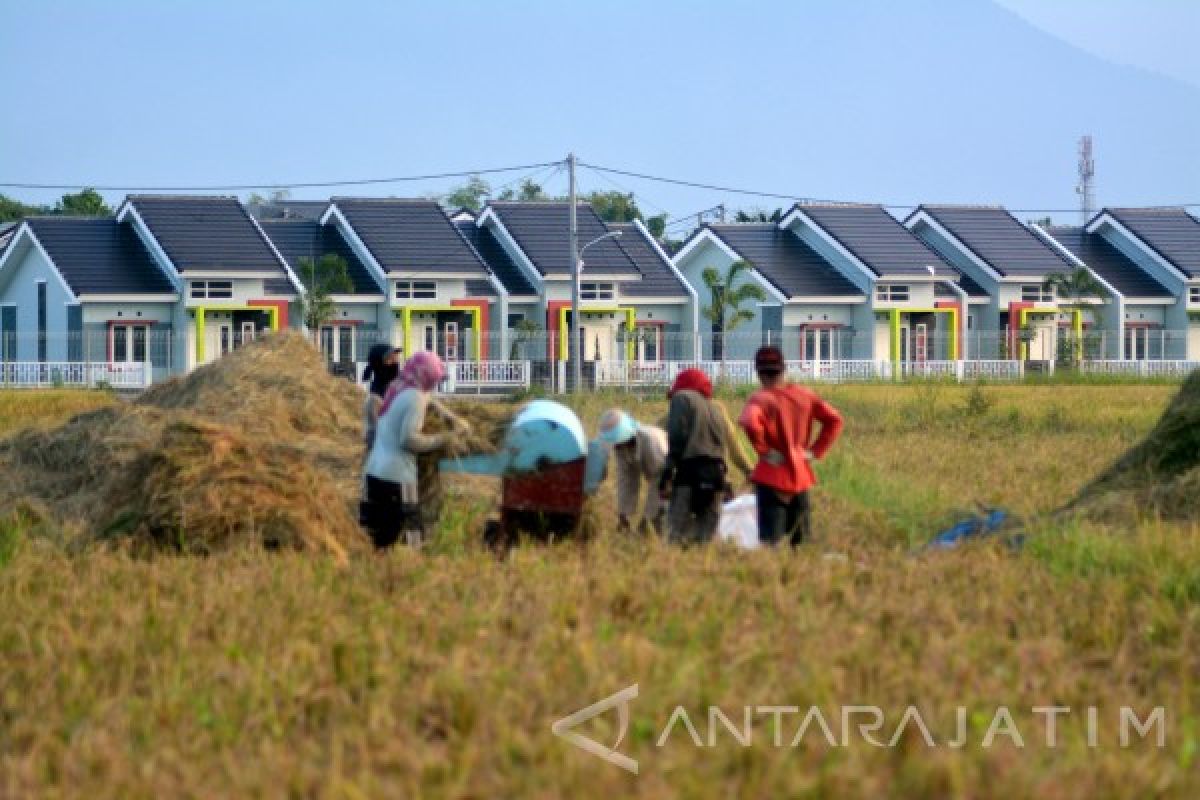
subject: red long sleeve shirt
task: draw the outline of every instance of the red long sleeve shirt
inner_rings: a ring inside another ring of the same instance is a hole
[[[804,492],[817,482],[805,454],[808,449],[818,459],[823,457],[838,437],[843,426],[842,418],[834,408],[810,390],[801,386],[789,384],[770,389],[761,389],[752,395],[744,409],[739,421],[760,458],[750,477],[752,481],[787,493]],[[820,432],[814,442],[812,429],[814,420],[820,423]],[[781,455],[774,464],[765,457],[771,450]]]

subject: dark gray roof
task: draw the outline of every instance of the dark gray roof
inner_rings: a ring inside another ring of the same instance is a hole
[[[561,202],[497,202],[488,204],[541,275],[569,274],[571,270],[569,247],[569,204]],[[585,271],[602,274],[638,274],[638,269],[631,257],[615,239],[607,239],[591,247],[584,253]],[[577,207],[578,245],[582,246],[608,232],[608,228],[588,203],[579,203]]]
[[[1072,226],[1052,226],[1043,229],[1076,257],[1126,297],[1173,297],[1172,293],[1100,235],[1086,233],[1085,228]]]
[[[1002,276],[1024,276],[1041,278],[1050,273],[1061,272],[1071,267],[1061,255],[1003,208],[983,206],[961,206],[921,205],[914,214],[923,211],[932,217],[975,255]]]
[[[178,270],[214,270],[230,272],[275,272],[283,275],[282,266],[244,208],[235,197],[131,195],[128,199],[149,228],[155,239]]]
[[[748,262],[787,297],[859,296],[864,293],[839,271],[790,230],[782,230],[774,223],[741,223],[705,226]]]
[[[640,228],[632,223],[609,223],[608,228],[621,231],[620,243],[622,247],[635,263],[642,276],[640,280],[621,283],[621,295],[633,297],[652,297],[685,298],[689,296],[687,290],[666,261],[660,255],[654,244]]]
[[[1190,278],[1200,278],[1200,221],[1181,208],[1139,209],[1107,208],[1103,209],[1154,251]]]
[[[346,262],[348,274],[353,284],[353,293],[363,295],[378,295],[384,293],[367,269],[334,225],[322,225],[318,222],[306,219],[264,219],[260,224],[277,249],[287,262],[299,280],[307,286],[304,270],[300,269],[300,260],[306,258],[318,259],[327,254],[337,254]]]
[[[936,253],[879,205],[831,204],[798,204],[793,208],[804,213],[877,275],[928,275],[927,265],[938,269],[950,267]]]
[[[111,217],[32,217],[27,220],[32,231],[74,293],[79,294],[160,294],[175,293],[176,289],[155,263],[130,224],[119,223]]]
[[[336,198],[332,200],[379,265],[387,272],[424,273],[466,273],[481,277],[486,276],[486,267],[436,201],[417,199]]]
[[[479,228],[474,222],[465,220],[454,224],[479,254],[511,296],[535,296],[539,293],[520,268],[510,257],[508,253],[488,228]]]

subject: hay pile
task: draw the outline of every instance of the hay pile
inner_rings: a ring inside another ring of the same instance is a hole
[[[443,401],[439,403],[453,414],[466,419],[472,428],[466,436],[455,436],[448,450],[418,455],[418,484],[420,492],[421,515],[427,531],[431,531],[441,515],[445,504],[446,483],[439,469],[439,463],[442,459],[468,455],[494,453],[500,448],[513,416],[513,409],[505,405]],[[452,425],[435,404],[427,415],[424,433],[440,433],[452,430]],[[459,486],[473,486],[490,499],[495,493],[493,486],[473,476],[465,481],[459,482]]]
[[[282,334],[261,340],[188,375],[154,387],[132,402],[81,415],[55,430],[27,430],[0,442],[0,471],[7,477],[0,489],[0,506],[49,519],[84,539],[127,536],[134,546],[204,554],[249,540],[271,548],[317,549],[344,561],[347,551],[364,544],[357,517],[362,446],[361,393],[352,384],[330,377],[320,354],[298,334]]]
[[[1122,522],[1146,516],[1183,521],[1200,521],[1200,370],[1193,371],[1151,432],[1081,491],[1063,511],[1082,514],[1101,521]]]

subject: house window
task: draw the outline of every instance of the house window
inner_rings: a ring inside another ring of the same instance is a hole
[[[518,324],[524,321],[525,317],[522,313],[509,313],[507,320],[507,327],[511,330],[516,328]]]
[[[1195,286],[1189,288],[1189,302],[1193,304],[1200,304],[1200,286]]]
[[[894,284],[878,284],[876,288],[876,301],[880,303],[897,303],[908,302],[910,298],[910,288],[908,285]]]
[[[612,300],[615,296],[615,284],[606,282],[602,283],[590,282],[580,283],[580,300]]]
[[[39,362],[47,362],[47,289],[45,281],[38,281],[37,286],[37,356]]]
[[[125,325],[113,325],[110,330],[110,349],[112,363],[143,363],[147,361],[148,351],[148,325]]]
[[[657,362],[661,359],[663,331],[661,326],[653,325],[637,326],[637,356],[639,361],[648,362]]]
[[[1041,285],[1022,285],[1022,301],[1036,303],[1054,303],[1056,298],[1052,290]]]
[[[190,296],[194,299],[231,299],[233,295],[233,281],[191,281],[190,286]]]
[[[356,328],[352,325],[328,325],[321,328],[319,337],[320,347],[327,361],[334,363],[350,362],[355,360]]]
[[[430,281],[399,281],[396,283],[395,294],[396,299],[436,299],[437,295],[437,289],[436,282]]]
[[[801,326],[801,360],[834,360],[840,358],[840,337],[838,327],[820,326]]]

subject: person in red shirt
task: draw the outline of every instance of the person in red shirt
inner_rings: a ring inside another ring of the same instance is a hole
[[[843,426],[842,418],[834,408],[807,388],[786,382],[783,353],[776,347],[764,346],[755,353],[755,366],[762,388],[751,396],[738,420],[760,458],[749,479],[755,484],[760,542],[774,546],[786,536],[794,547],[811,535],[811,513],[808,491],[817,481],[809,461],[822,458],[837,439]],[[820,424],[820,434],[813,440],[813,420]]]

